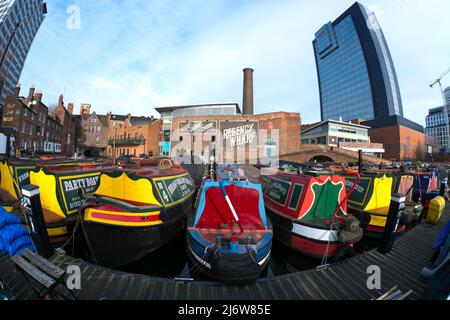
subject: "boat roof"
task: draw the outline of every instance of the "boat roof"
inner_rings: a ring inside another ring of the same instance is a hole
[[[112,171],[120,172],[133,173],[141,177],[146,178],[154,178],[168,176],[174,176],[183,174],[188,173],[188,171],[182,168],[174,168],[166,169],[158,167],[148,166],[150,167],[130,168],[115,169]]]

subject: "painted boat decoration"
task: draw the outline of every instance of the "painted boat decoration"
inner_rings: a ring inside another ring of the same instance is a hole
[[[6,160],[2,160],[0,163],[0,204],[6,211],[10,212],[20,204],[21,192],[21,188],[26,185],[30,184],[30,172],[36,168],[36,164],[26,163],[17,163],[11,162],[11,163]]]
[[[41,192],[40,196],[50,241],[57,246],[61,245],[67,241],[72,233],[77,217],[77,211],[81,204],[80,194],[94,191],[98,185],[98,178],[104,166],[91,162],[82,162],[65,159],[38,159],[6,161],[0,162],[0,203],[9,212],[21,213],[20,207],[21,189],[31,183],[39,186]]]
[[[172,168],[166,169],[158,167],[146,167],[148,168],[117,170],[101,173],[99,186],[94,196],[88,197],[80,209],[83,233],[93,258],[96,263],[102,266],[114,268],[126,265],[138,260],[168,242],[185,227],[186,217],[192,210],[194,189],[194,185],[187,172],[183,169]]]
[[[325,261],[329,258],[334,262],[353,254],[353,244],[359,241],[362,237],[362,230],[357,219],[347,214],[347,195],[351,194],[352,190],[346,191],[346,181],[344,177],[328,172],[306,172],[302,175],[296,171],[290,171],[277,170],[274,174],[261,176],[264,187],[264,197],[266,210],[273,224],[275,237],[281,242],[300,253]],[[358,175],[356,174],[355,180],[358,181]]]
[[[366,172],[361,175],[360,180],[354,190],[350,195],[347,201],[349,212],[357,217],[362,223],[365,238],[373,239],[380,239],[383,235],[391,200],[391,196],[396,193],[401,193],[407,195],[406,208],[400,222],[395,231],[397,235],[412,227],[418,221],[423,208],[420,204],[414,202],[412,198],[414,177],[410,174],[394,172]],[[346,176],[347,184],[347,189],[355,183],[355,178],[351,176]]]
[[[195,214],[188,218],[187,241],[189,256],[195,267],[205,274],[212,278],[229,283],[238,284],[245,284],[253,282],[258,278],[269,263],[272,241],[272,230],[270,222],[266,216],[264,205],[262,188],[260,182],[252,182],[239,176],[238,167],[232,166],[218,165],[218,179],[209,178],[204,180],[200,188],[196,203]]]
[[[99,184],[101,171],[106,168],[92,164],[80,165],[73,165],[55,166],[51,166],[40,168],[30,172],[30,182],[38,186],[41,190],[40,197],[45,220],[50,241],[56,246],[64,244],[72,235],[78,218],[78,210],[82,205],[84,196],[93,192],[98,188]]]

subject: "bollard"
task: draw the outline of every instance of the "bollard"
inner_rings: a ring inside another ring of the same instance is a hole
[[[389,253],[391,249],[394,242],[395,236],[395,231],[403,214],[405,207],[406,196],[403,194],[395,194],[391,196],[391,201],[384,231],[383,235],[378,251],[383,254]]]
[[[446,192],[446,188],[447,182],[445,178],[444,181],[441,182],[440,189],[440,196],[441,196],[445,199]]]
[[[363,157],[363,152],[360,148],[360,150],[358,150],[358,173],[360,174],[362,173]]]
[[[24,198],[24,202],[26,210],[26,218],[31,228],[30,232],[32,240],[39,254],[44,257],[48,258],[52,256],[54,252],[53,246],[50,242],[46,225],[43,214],[39,193],[39,187],[35,185],[30,185],[22,187],[22,193]]]

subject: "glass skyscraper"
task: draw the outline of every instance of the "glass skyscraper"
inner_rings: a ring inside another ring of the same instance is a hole
[[[3,105],[5,97],[13,91],[18,82],[29,50],[36,34],[45,17],[47,10],[46,4],[41,0],[0,0],[0,88],[3,85],[2,93],[0,97],[0,106]]]
[[[402,103],[396,74],[390,53],[382,31],[374,14],[357,1],[337,19],[324,25],[316,34],[313,42],[319,83],[322,121],[331,119],[348,121],[354,119],[370,120],[381,117],[393,115],[403,115]]]

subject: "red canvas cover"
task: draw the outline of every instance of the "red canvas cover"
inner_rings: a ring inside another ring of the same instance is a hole
[[[260,217],[259,206],[259,194],[257,190],[250,188],[243,188],[233,184],[225,187],[227,193],[233,205],[240,220],[240,223],[244,230],[266,230]],[[220,226],[226,224],[230,228],[236,223],[233,217],[233,215],[225,199],[224,195],[219,187],[212,187],[205,191],[205,206],[200,219],[197,224],[196,228],[203,229],[225,229],[228,227]]]

